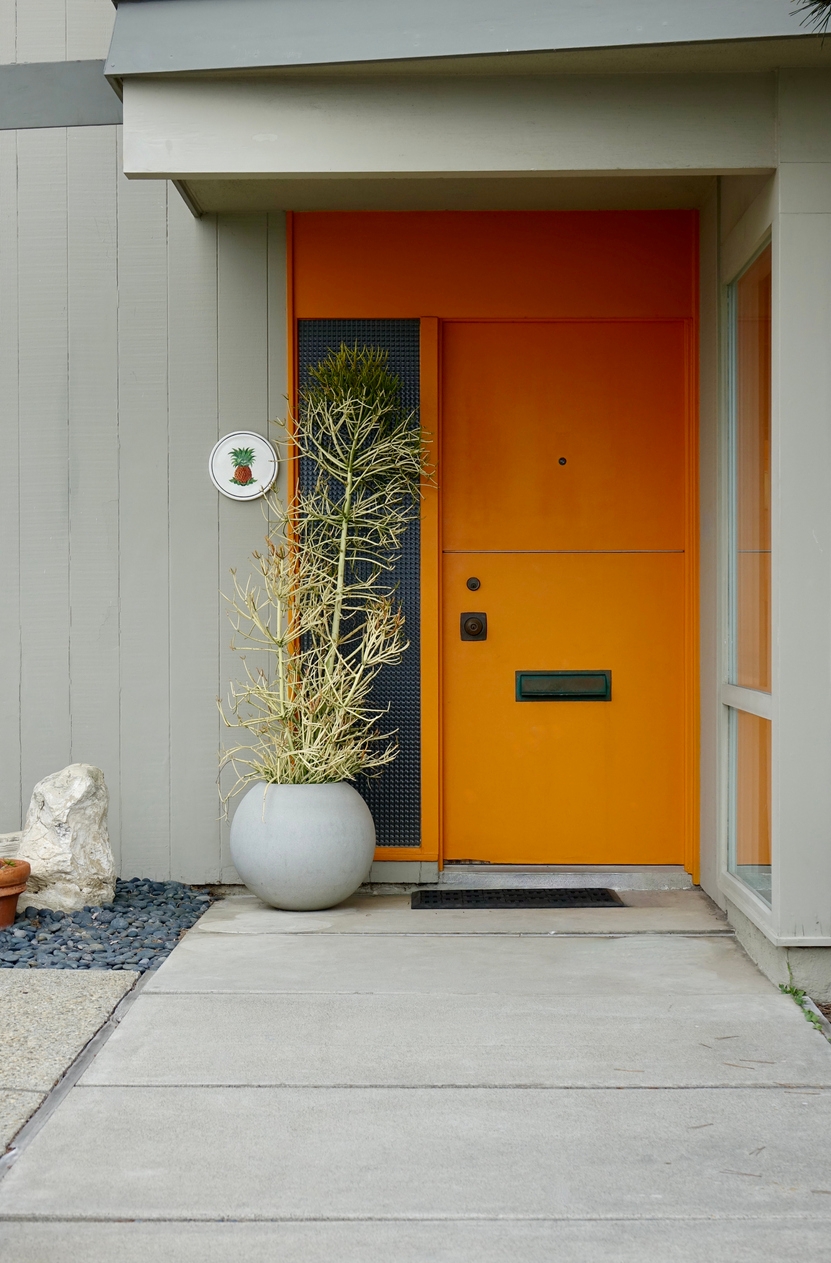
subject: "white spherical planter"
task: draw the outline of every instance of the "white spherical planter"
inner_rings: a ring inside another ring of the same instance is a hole
[[[230,840],[231,857],[242,881],[263,900],[276,908],[300,911],[330,908],[348,897],[367,879],[374,855],[375,831],[370,811],[357,791],[345,781],[331,784],[293,785],[255,784],[241,800],[231,823]]]

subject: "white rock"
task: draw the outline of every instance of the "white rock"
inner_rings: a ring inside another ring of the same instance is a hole
[[[30,862],[32,872],[26,891],[20,898],[20,907],[34,906],[69,912],[112,900],[115,888],[115,868],[107,830],[108,794],[102,770],[85,764],[74,764],[45,778],[35,786],[16,857]]]

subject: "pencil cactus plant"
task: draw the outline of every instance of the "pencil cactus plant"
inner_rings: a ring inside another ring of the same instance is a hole
[[[235,630],[234,647],[244,651],[244,679],[232,687],[225,723],[245,730],[246,738],[224,755],[238,776],[228,796],[255,782],[281,785],[330,784],[377,772],[397,756],[396,736],[382,725],[385,711],[372,702],[373,685],[381,669],[399,661],[407,645],[403,618],[391,576],[404,532],[418,512],[421,479],[426,475],[425,440],[413,416],[402,407],[400,381],[389,369],[385,352],[343,345],[312,369],[289,428],[294,460],[309,459],[315,472],[311,485],[299,486],[290,499],[269,498],[272,526],[263,551],[254,554],[254,575],[242,582],[235,573],[228,607]]]
[[[831,0],[793,0],[792,13],[805,13],[800,25],[805,25],[824,36],[828,31],[831,24]]]

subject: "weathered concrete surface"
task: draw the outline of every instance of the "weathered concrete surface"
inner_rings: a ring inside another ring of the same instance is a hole
[[[0,1151],[6,1147],[71,1063],[100,1027],[140,975],[131,972],[87,971],[80,972],[0,970]]]
[[[771,987],[732,938],[723,936],[632,935],[623,937],[417,934],[355,935],[321,933],[249,935],[189,934],[146,986],[146,991],[312,992],[425,993],[526,995],[551,994],[591,997],[619,994],[770,994]]]
[[[827,1218],[830,1211],[818,1189],[831,1190],[831,1091],[767,1089],[669,1091],[552,1089],[200,1088],[83,1087],[72,1092],[2,1183],[0,1213],[67,1218],[298,1218],[635,1217],[753,1217]]]
[[[141,994],[81,1083],[104,1085],[405,1085],[601,1087],[781,1086],[786,1083],[831,1086],[831,1054],[793,1002],[777,994],[713,996],[616,995],[587,999],[557,996],[449,995],[179,994]]]
[[[828,1221],[755,1219],[749,1232],[746,1221],[685,1219],[600,1221],[592,1218],[580,1220],[512,1221],[501,1220],[420,1222],[411,1220],[310,1222],[226,1223],[5,1223],[0,1232],[10,1258],[35,1263],[54,1258],[77,1263],[147,1263],[148,1258],[169,1263],[222,1263],[243,1259],[248,1263],[362,1263],[373,1259],[405,1263],[652,1263],[758,1263],[764,1259],[784,1263],[803,1263],[828,1257]]]
[[[514,928],[515,913],[488,913],[493,928],[412,930],[416,915],[402,898],[368,913],[374,929],[357,928],[364,913],[311,914],[303,929],[262,930],[249,900],[210,914],[161,967],[85,1074],[0,1182],[0,1240],[22,1263],[36,1263],[58,1248],[65,1263],[153,1257],[183,1261],[241,1257],[294,1263],[381,1258],[392,1263],[507,1263],[573,1259],[585,1263],[749,1263],[822,1257],[831,1239],[831,1046],[753,966],[716,917],[711,931],[683,933],[670,915],[662,932],[610,933],[591,919],[576,932]]]
[[[0,1089],[49,1090],[138,979],[139,973],[127,971],[61,971],[43,970],[3,970],[0,974]]]
[[[44,907],[69,912],[112,900],[115,889],[115,867],[107,829],[108,793],[101,770],[86,764],[72,764],[40,781],[34,788],[16,857],[29,861],[32,871],[26,891],[21,897],[20,906]]]
[[[685,890],[664,892],[620,891],[625,907],[500,910],[495,920],[494,910],[408,909],[408,897],[356,894],[334,909],[311,913],[293,913],[273,909],[250,893],[215,903],[198,924],[199,932],[247,934],[323,932],[357,934],[520,934],[676,933],[733,934],[724,915],[701,891]],[[402,916],[407,911],[406,924],[402,924]]]

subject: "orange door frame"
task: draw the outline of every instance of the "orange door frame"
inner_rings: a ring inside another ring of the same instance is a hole
[[[697,884],[699,877],[699,741],[699,492],[698,469],[698,284],[697,216],[691,211],[690,308],[685,321],[687,336],[686,512],[685,517],[685,817],[685,867]],[[442,867],[441,686],[440,630],[441,530],[440,496],[433,479],[423,489],[421,528],[421,643],[422,841],[420,847],[385,847],[376,849],[377,861],[436,861]],[[414,317],[411,300],[405,288],[402,308],[400,288],[392,303],[386,284],[379,285],[377,297],[366,305],[364,295],[357,295],[348,283],[355,280],[347,265],[341,278],[333,259],[317,258],[312,290],[330,265],[333,283],[341,282],[340,293],[323,311],[298,310],[295,235],[296,214],[287,213],[287,313],[289,401],[296,407],[297,359],[296,323],[298,316],[351,316]],[[420,316],[421,345],[420,356],[422,426],[430,437],[430,454],[437,481],[440,477],[440,315]],[[408,219],[411,213],[309,214],[302,218],[342,223],[346,235],[360,221]],[[289,491],[296,483],[295,461],[289,460]],[[356,255],[365,257],[366,233]],[[341,238],[336,231],[330,239],[339,246]],[[423,214],[420,219],[435,220],[435,214]],[[494,218],[494,213],[483,213],[480,218]]]

